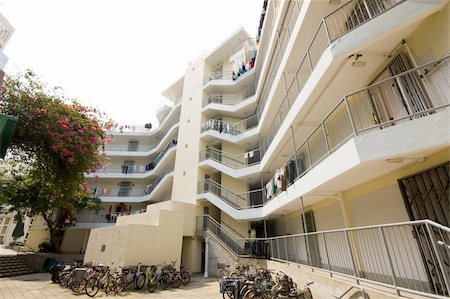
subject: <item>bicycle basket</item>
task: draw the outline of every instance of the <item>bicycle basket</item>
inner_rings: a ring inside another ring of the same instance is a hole
[[[137,272],[138,268],[138,266],[130,266],[129,268],[130,272],[134,274],[135,273]]]
[[[76,268],[74,271],[75,277],[75,281],[80,282],[84,280],[86,273],[86,268]]]
[[[225,269],[226,268],[226,264],[222,263],[217,262],[219,263],[217,263],[217,268],[220,269]]]

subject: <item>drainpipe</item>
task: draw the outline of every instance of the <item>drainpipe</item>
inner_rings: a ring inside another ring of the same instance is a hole
[[[205,237],[205,268],[203,277],[206,278],[210,277],[209,276],[208,272],[209,262],[208,264],[209,258],[209,237]]]

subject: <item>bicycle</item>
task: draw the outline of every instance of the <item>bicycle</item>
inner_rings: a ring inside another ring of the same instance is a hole
[[[177,288],[179,287],[181,283],[181,279],[179,273],[180,272],[175,271],[175,265],[176,261],[173,261],[169,264],[162,263],[164,264],[161,267],[161,271],[166,274],[168,275],[168,284],[173,286],[173,287]]]
[[[145,283],[145,277],[142,273],[138,275],[137,272],[138,272],[138,268],[141,263],[139,263],[138,266],[128,267],[124,267],[118,266],[122,270],[120,275],[118,275],[115,281],[115,291],[118,293],[122,291],[131,284],[133,283],[135,289],[139,289],[143,287]]]
[[[166,289],[169,285],[169,279],[168,274],[163,272],[159,273],[157,273],[158,266],[161,266],[159,265],[152,265],[146,269],[146,273],[148,290],[150,293],[154,292],[157,287],[158,282],[160,284],[161,288]]]
[[[110,270],[108,266],[100,265],[94,267],[92,272],[90,276],[86,279],[85,290],[86,294],[90,297],[94,297],[100,289],[103,289],[107,295],[110,291],[115,291],[115,277],[110,274]]]
[[[227,270],[226,269],[231,267],[231,265],[227,265],[222,263],[217,263],[217,267],[218,269],[216,274],[216,278],[219,283],[220,281],[220,280],[226,277],[230,277],[230,272]]]

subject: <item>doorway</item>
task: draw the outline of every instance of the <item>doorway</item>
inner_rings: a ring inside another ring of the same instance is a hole
[[[447,227],[450,227],[450,162],[443,164],[413,175],[398,180],[407,211],[411,221],[428,219]],[[437,243],[433,245],[433,241],[423,229],[417,229],[413,231],[429,281],[430,288],[435,290],[439,294],[450,295],[445,293],[445,289],[441,283],[445,278],[440,270],[436,268],[436,253],[430,246],[431,243],[436,249],[443,263],[447,278],[450,274],[450,257],[444,245],[450,246],[450,239],[449,235],[441,234],[440,231],[433,229],[434,238]],[[444,246],[440,246],[440,241]]]

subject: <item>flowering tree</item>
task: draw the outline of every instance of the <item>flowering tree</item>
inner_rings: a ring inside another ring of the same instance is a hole
[[[0,112],[18,117],[15,134],[12,140],[9,153],[3,164],[2,173],[0,173],[1,189],[0,197],[16,211],[30,216],[41,215],[47,223],[50,233],[52,245],[59,251],[64,230],[75,221],[77,212],[82,209],[96,209],[100,200],[92,198],[83,174],[104,163],[106,159],[104,153],[98,149],[105,143],[105,129],[111,122],[106,120],[105,116],[95,109],[82,106],[76,101],[67,99],[59,93],[58,89],[49,90],[31,71],[5,78],[4,85],[0,87]]]

